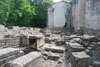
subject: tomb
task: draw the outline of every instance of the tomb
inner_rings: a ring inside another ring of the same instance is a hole
[[[34,48],[38,50],[44,45],[44,36],[42,34],[38,34],[36,35],[29,35],[29,42],[28,47]]]
[[[7,63],[4,67],[41,67],[42,65],[41,61],[42,63],[41,58],[41,54],[37,52],[32,52],[30,53],[18,58]]]
[[[14,48],[3,48],[5,49],[1,49],[0,52],[0,67],[4,66],[6,62],[7,63],[9,61],[10,61],[23,55],[24,55],[24,52],[19,50],[20,49]]]

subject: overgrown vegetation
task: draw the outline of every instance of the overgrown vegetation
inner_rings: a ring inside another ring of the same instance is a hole
[[[0,0],[0,24],[4,24],[6,26],[25,26],[40,27],[45,27],[46,25],[47,10],[50,5],[51,5],[52,1],[53,0],[44,0],[46,1],[42,0]]]

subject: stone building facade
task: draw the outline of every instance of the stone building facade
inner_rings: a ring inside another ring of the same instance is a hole
[[[72,20],[73,26],[76,31],[80,29],[81,27],[85,28],[94,29],[99,29],[100,27],[100,0],[72,0],[71,4],[72,2]]]
[[[71,1],[70,3],[63,1],[58,2],[53,4],[48,10],[48,27],[64,27],[66,20],[65,16],[66,14],[68,19],[67,20],[68,26],[71,26],[69,27],[74,28],[74,32],[75,31],[83,30],[81,31],[85,34],[100,36],[99,33],[100,35],[100,0],[71,0]]]
[[[70,11],[69,12],[70,8],[70,4],[65,1],[59,1],[61,2],[57,2],[52,5],[51,6],[48,10],[48,25],[46,26],[51,27],[64,27],[66,20],[65,15],[68,15]]]

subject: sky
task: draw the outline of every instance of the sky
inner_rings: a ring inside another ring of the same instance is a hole
[[[65,1],[70,2],[70,0],[53,0],[53,2]]]
[[[53,0],[53,2],[58,2],[62,0],[60,0]]]

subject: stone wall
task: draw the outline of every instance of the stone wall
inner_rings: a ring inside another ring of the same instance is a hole
[[[75,29],[75,31],[79,30],[81,26],[84,26],[85,24],[84,20],[85,22],[85,17],[86,7],[86,0],[72,0],[72,21],[73,19],[72,24]]]
[[[66,45],[66,53],[65,56],[66,54],[65,60],[66,58],[66,67],[100,67],[100,38],[95,36],[89,35],[78,36],[76,35],[70,35],[72,36],[67,36],[65,37]]]
[[[14,46],[19,46],[20,41],[19,38],[15,37],[16,38],[6,38],[0,39],[0,48],[2,48]]]
[[[66,14],[68,18],[69,16],[70,15],[68,15],[70,11],[69,12],[70,8],[70,4],[65,1],[61,1],[56,3],[55,3],[52,5],[51,6],[48,10],[48,27],[64,27],[66,20],[65,16]],[[70,19],[68,19],[68,20],[69,20]]]
[[[86,28],[81,28],[81,30],[80,34],[84,34],[93,35],[100,37],[100,29],[96,29]]]
[[[95,29],[99,29],[100,27],[100,1],[98,0],[72,0],[72,18],[73,22],[72,20],[73,24],[72,24],[75,29],[75,31],[79,30],[81,27]]]
[[[85,20],[86,26],[87,28],[98,29],[100,29],[100,0],[87,0],[86,5],[87,3],[86,11],[85,15],[86,13],[86,22]]]

